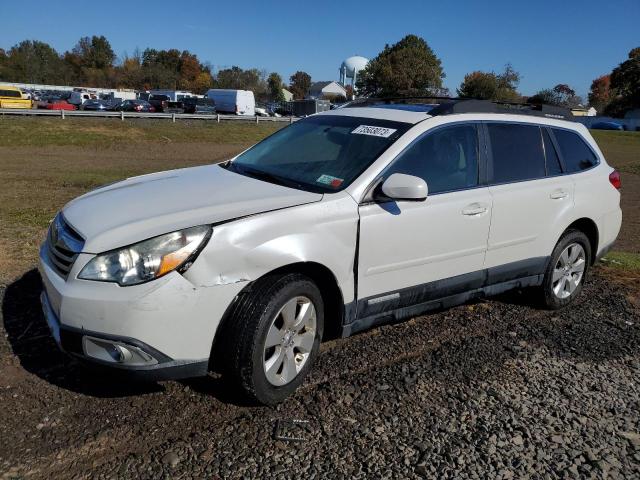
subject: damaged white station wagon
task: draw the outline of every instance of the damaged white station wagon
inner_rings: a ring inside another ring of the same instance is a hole
[[[317,355],[322,337],[347,335],[372,327],[515,288],[537,287],[543,304],[550,308],[564,307],[580,293],[588,267],[611,247],[621,227],[619,173],[609,166],[586,128],[572,121],[564,110],[543,106],[495,104],[487,101],[453,100],[436,104],[408,105],[368,100],[359,105],[310,116],[281,130],[226,163],[144,175],[94,190],[68,203],[55,218],[40,253],[44,312],[53,336],[63,350],[78,358],[148,378],[163,379],[205,375],[213,368],[221,371],[255,401],[272,404],[283,400],[302,383]]]

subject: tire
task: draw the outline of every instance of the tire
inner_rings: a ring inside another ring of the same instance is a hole
[[[546,269],[541,289],[543,306],[553,310],[563,308],[572,302],[580,293],[583,287],[591,260],[592,255],[590,242],[584,233],[578,230],[567,230],[555,246]]]
[[[248,291],[238,297],[223,332],[224,358],[224,375],[240,389],[240,393],[253,402],[269,405],[277,404],[292,394],[303,382],[317,356],[324,326],[324,307],[321,294],[317,286],[308,277],[298,274],[269,275],[255,282]],[[305,323],[295,326],[296,322],[306,318]],[[266,346],[267,341],[271,343],[276,342],[274,346]]]

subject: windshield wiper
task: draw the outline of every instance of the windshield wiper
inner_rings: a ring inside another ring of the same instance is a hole
[[[303,185],[293,180],[260,170],[249,168],[245,166],[240,166],[232,162],[231,167],[232,168],[239,173],[248,175],[249,176],[272,183],[290,187],[294,187],[300,189],[304,189]]]

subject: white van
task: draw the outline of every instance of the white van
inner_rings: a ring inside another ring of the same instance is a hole
[[[240,115],[253,116],[255,115],[255,101],[253,92],[246,90],[218,89],[211,89],[207,91],[206,97],[214,100],[218,112],[223,113],[232,113]]]

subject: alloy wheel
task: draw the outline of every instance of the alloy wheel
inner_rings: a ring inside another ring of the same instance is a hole
[[[557,261],[553,271],[552,282],[552,289],[557,298],[564,299],[570,297],[580,284],[583,277],[586,265],[586,256],[584,248],[578,243],[570,243],[562,252]]]
[[[308,360],[314,345],[316,333],[316,310],[314,304],[308,297],[298,296],[288,300],[272,320],[265,339],[263,358],[263,367],[267,379],[273,386],[282,386],[292,381],[302,369]]]

